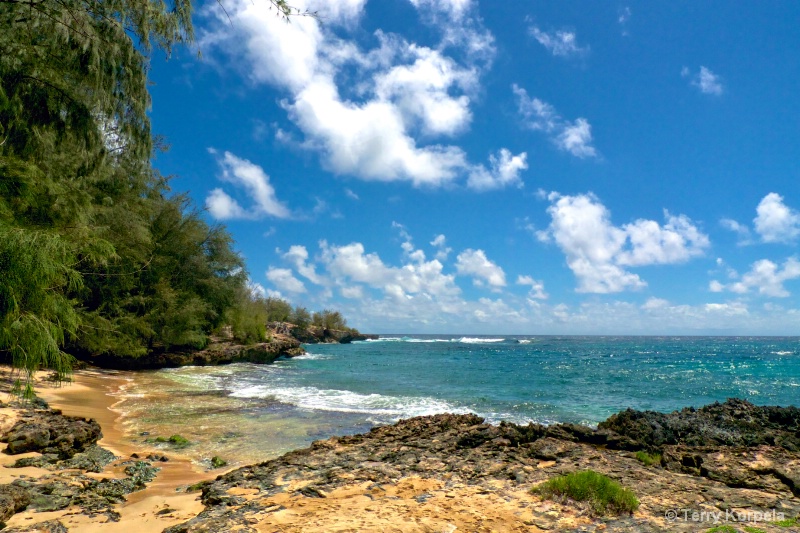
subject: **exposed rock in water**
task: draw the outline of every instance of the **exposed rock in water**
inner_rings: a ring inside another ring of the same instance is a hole
[[[359,501],[378,499],[375,510],[396,506],[401,514],[416,506],[428,506],[418,516],[436,516],[456,494],[495,495],[495,502],[515,502],[513,518],[520,526],[563,531],[699,531],[716,524],[677,519],[669,522],[670,513],[697,512],[773,512],[790,519],[800,514],[800,457],[790,437],[799,431],[795,408],[757,407],[742,401],[734,400],[697,410],[685,410],[668,414],[627,411],[610,418],[596,430],[567,423],[552,426],[503,424],[491,426],[475,415],[438,415],[409,419],[359,435],[332,438],[264,463],[234,470],[202,486],[203,512],[194,519],[166,530],[170,533],[271,530],[276,525],[287,531],[323,531],[338,525],[326,509],[339,509],[340,518],[358,510]],[[610,477],[635,493],[642,504],[633,516],[594,518],[581,504],[544,502],[529,492],[530,487],[554,476],[590,468]],[[478,509],[471,500],[464,505],[460,530],[485,530],[487,509]],[[661,466],[645,466],[631,452],[657,448],[663,453]],[[391,525],[372,512],[370,527],[375,530]],[[434,530],[419,517],[416,530],[412,522],[402,531]],[[763,531],[787,531],[771,522],[755,524]],[[296,515],[303,520],[292,525],[285,521]],[[273,521],[271,514],[290,508]],[[310,505],[319,506],[320,512],[310,513]],[[413,486],[428,487],[414,493]],[[323,503],[338,497],[334,505]],[[436,523],[438,529],[452,526]]]

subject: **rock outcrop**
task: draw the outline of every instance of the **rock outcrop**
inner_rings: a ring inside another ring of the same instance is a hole
[[[12,455],[28,452],[38,452],[44,454],[53,454],[62,459],[70,459],[77,453],[82,452],[95,443],[102,437],[101,428],[95,420],[61,415],[59,410],[42,410],[31,412],[21,417],[8,432],[3,435],[0,441],[9,444],[3,452]]]
[[[694,411],[690,409],[668,414],[627,411],[614,416],[596,429],[566,424],[552,426],[501,424],[493,427],[474,415],[439,415],[409,419],[359,435],[330,438],[271,461],[232,471],[202,486],[202,500],[206,508],[198,517],[167,530],[171,533],[272,530],[291,531],[324,531],[339,527],[344,520],[357,530],[378,530],[396,526],[401,517],[405,524],[396,531],[454,530],[481,531],[691,531],[706,530],[720,523],[691,519],[695,511],[702,517],[761,517],[761,523],[746,522],[762,531],[788,531],[774,518],[791,520],[800,513],[800,458],[790,437],[800,431],[795,408],[756,407],[744,401],[733,400]],[[542,501],[528,489],[553,476],[588,468],[601,472],[634,491],[642,504],[633,516],[596,518],[579,503]],[[660,451],[661,463],[649,467],[635,457],[635,450]],[[505,517],[516,523],[504,523],[488,504],[512,507]],[[453,502],[460,494],[472,499],[459,507]],[[436,517],[448,516],[451,522],[437,521]],[[398,510],[394,519],[389,509]]]
[[[272,331],[295,338],[300,342],[306,344],[317,344],[321,343],[336,344],[347,344],[356,341],[363,341],[371,339],[377,339],[378,335],[362,334],[355,330],[345,330],[329,329],[317,326],[310,326],[303,328],[291,323],[285,322],[271,322],[267,325]]]
[[[11,455],[33,452],[40,454],[21,458],[8,468],[39,467],[51,472],[38,478],[23,476],[8,484],[0,485],[0,530],[11,516],[26,509],[42,512],[55,511],[73,507],[76,511],[93,517],[101,515],[112,521],[120,519],[114,505],[124,502],[128,494],[143,489],[146,483],[152,481],[159,469],[154,465],[167,460],[162,456],[148,456],[145,460],[133,457],[116,465],[119,477],[98,479],[86,474],[104,472],[107,466],[118,458],[113,454],[95,444],[102,436],[100,425],[95,420],[63,415],[59,410],[21,409],[20,419],[0,437],[0,442],[9,443],[3,453]],[[54,521],[50,530],[41,525],[29,531],[68,531],[61,523]],[[18,531],[28,531],[23,527]]]
[[[305,353],[298,340],[290,336],[274,334],[269,342],[245,345],[238,344],[230,340],[212,339],[212,343],[204,350],[175,352],[155,352],[138,358],[104,355],[87,358],[90,363],[100,367],[121,370],[137,370],[167,368],[186,366],[207,366],[222,365],[240,362],[247,362],[263,364],[271,363],[282,357],[292,357]]]

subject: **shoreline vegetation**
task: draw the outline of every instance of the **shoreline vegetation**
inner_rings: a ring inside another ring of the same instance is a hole
[[[707,531],[722,524],[734,531],[793,531],[800,515],[800,410],[794,407],[760,407],[739,399],[670,413],[624,410],[593,428],[572,424],[488,424],[475,415],[430,415],[375,428],[365,434],[329,438],[263,463],[228,469],[221,461],[198,464],[181,455],[181,436],[129,443],[113,393],[136,374],[79,369],[71,386],[58,387],[40,372],[37,385],[45,402],[22,404],[12,396],[1,406],[0,516],[9,531],[87,531],[188,532],[242,530],[312,532],[337,530],[372,531],[528,531],[551,530],[611,531]]]

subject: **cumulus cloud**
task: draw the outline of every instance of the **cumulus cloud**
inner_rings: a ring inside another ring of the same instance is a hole
[[[709,290],[713,292],[721,292],[725,290],[740,294],[744,294],[754,291],[761,295],[772,297],[787,297],[791,295],[784,286],[784,282],[795,279],[800,278],[800,262],[794,257],[789,257],[781,267],[769,260],[765,259],[754,262],[749,271],[731,283],[724,284],[715,279],[710,282]]]
[[[248,208],[244,208],[233,198],[220,188],[213,189],[206,199],[206,205],[210,213],[216,218],[221,220],[236,219],[257,219],[269,216],[280,218],[287,218],[291,216],[290,210],[276,198],[276,194],[269,177],[261,167],[226,151],[220,155],[215,149],[209,149],[210,153],[216,157],[221,170],[219,177],[221,181],[229,183],[243,191],[247,196],[251,204]]]
[[[325,166],[331,171],[374,181],[407,181],[416,186],[439,186],[473,174],[473,166],[460,146],[435,142],[436,138],[451,137],[469,128],[472,118],[471,97],[477,90],[482,67],[477,61],[477,50],[491,48],[491,40],[475,17],[470,17],[472,2],[453,0],[435,3],[424,0],[414,2],[418,8],[444,14],[451,23],[442,25],[446,37],[441,47],[422,46],[397,36],[376,32],[378,46],[368,51],[361,50],[353,41],[340,37],[338,29],[355,23],[363,13],[364,0],[337,0],[316,4],[308,0],[297,0],[295,8],[318,10],[328,24],[323,27],[314,18],[298,18],[288,25],[268,9],[269,3],[235,0],[224,12],[217,6],[206,8],[206,16],[217,19],[201,37],[200,45],[215,55],[228,55],[230,65],[238,65],[254,84],[268,84],[284,89],[289,96],[282,102],[283,107],[304,138],[300,146],[319,153]],[[445,54],[448,46],[467,52],[460,62]],[[284,138],[291,134],[281,131]]]
[[[529,286],[530,288],[528,295],[529,298],[536,300],[543,300],[548,298],[548,294],[544,291],[544,285],[543,281],[537,280],[527,275],[519,275],[516,282],[519,285]]]
[[[583,55],[589,52],[589,46],[582,47],[578,45],[576,34],[572,31],[563,30],[559,30],[547,32],[542,30],[536,26],[529,27],[529,33],[544,47],[555,56],[560,57],[571,57]]]
[[[448,258],[451,251],[452,253],[452,248],[446,245],[446,239],[445,235],[439,233],[429,244],[437,249],[435,257],[437,260],[444,261]]]
[[[306,293],[306,288],[302,281],[301,281],[295,277],[290,269],[277,268],[271,267],[266,273],[267,279],[280,290],[292,293]]]
[[[494,290],[498,290],[506,285],[506,280],[504,270],[488,258],[483,250],[468,249],[457,255],[456,270],[461,275],[473,277],[473,283],[477,286],[488,286]]]
[[[514,156],[508,149],[501,149],[497,155],[491,155],[489,159],[490,166],[489,170],[482,165],[474,167],[470,173],[467,184],[469,188],[479,191],[495,190],[511,186],[522,187],[523,183],[519,176],[520,172],[528,168],[526,152]]]
[[[276,289],[260,289],[259,293],[273,296],[302,294],[305,301],[330,306],[334,294],[339,297],[333,304],[361,329],[375,331],[418,331],[422,332],[463,331],[465,327],[476,333],[518,333],[522,331],[546,334],[576,333],[665,334],[784,334],[797,324],[800,310],[771,305],[751,310],[745,301],[736,299],[706,302],[695,305],[677,304],[656,296],[649,297],[643,304],[620,300],[594,299],[569,305],[556,302],[549,305],[543,282],[527,275],[517,276],[515,285],[528,288],[527,294],[517,296],[507,289],[501,297],[467,299],[457,284],[458,276],[447,271],[451,267],[438,260],[419,260],[415,250],[405,251],[399,264],[388,264],[376,253],[367,251],[361,243],[338,245],[320,241],[318,254],[312,259],[304,246],[292,246],[288,252],[279,254],[289,268],[271,267],[267,276]],[[774,277],[786,279],[797,277],[798,261],[792,259],[773,271]],[[297,265],[313,269],[319,284],[301,285]],[[763,268],[754,268],[766,280]],[[754,283],[750,291],[758,290]]]
[[[584,118],[579,118],[574,121],[566,120],[557,112],[553,106],[537,98],[530,98],[524,88],[514,84],[512,89],[517,98],[518,110],[523,119],[523,125],[527,128],[545,133],[558,148],[580,158],[594,157],[598,155],[596,148],[592,145],[593,141],[590,123]]]
[[[696,87],[701,93],[717,96],[721,95],[724,90],[720,76],[714,73],[705,66],[701,66],[698,72],[693,74],[691,70],[687,67],[683,67],[681,74],[684,77],[689,78],[691,85]]]
[[[770,192],[761,200],[756,208],[756,216],[753,220],[753,230],[758,236],[761,242],[768,243],[793,243],[800,234],[800,212],[786,205],[782,196],[774,192]],[[739,237],[739,245],[753,244],[750,228],[732,219],[724,218],[719,223],[725,228],[736,233]]]
[[[776,193],[772,192],[764,197],[756,208],[757,215],[754,220],[754,228],[764,242],[790,242],[796,239],[800,232],[800,213],[786,205],[783,201],[783,197]]]
[[[554,241],[565,253],[568,265],[578,279],[577,292],[610,293],[631,289],[639,289],[647,285],[638,275],[628,271],[624,267],[680,263],[702,254],[709,245],[708,237],[704,234],[684,215],[674,216],[665,211],[666,223],[662,225],[654,221],[641,219],[619,227],[612,224],[609,211],[592,193],[573,196],[563,196],[557,193],[551,193],[548,197],[551,203],[547,210],[552,220],[547,230],[538,232],[538,237],[545,242]]]

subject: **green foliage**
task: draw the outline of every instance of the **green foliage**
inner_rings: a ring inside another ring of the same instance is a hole
[[[311,323],[312,316],[310,312],[304,307],[299,306],[295,306],[289,318],[289,322],[295,325],[302,330],[306,330]]]
[[[326,309],[321,312],[315,312],[312,316],[312,325],[326,329],[335,330],[347,330],[347,322],[339,311],[335,311]]]
[[[215,469],[223,467],[227,465],[227,461],[226,461],[218,456],[217,457],[216,455],[211,458],[210,462],[213,469]]]
[[[743,530],[747,533],[765,533],[767,532],[763,529],[751,526],[744,526]]]
[[[555,497],[566,497],[577,501],[589,503],[593,512],[599,515],[611,514],[632,513],[638,508],[639,502],[633,493],[606,476],[591,470],[585,470],[553,478],[533,488],[532,492],[536,493],[547,499]]]
[[[0,355],[22,373],[21,392],[28,390],[32,371],[51,367],[62,380],[72,367],[72,354],[138,356],[154,350],[204,347],[209,332],[220,324],[246,279],[241,258],[232,250],[231,236],[220,227],[209,227],[184,195],[170,196],[168,181],[152,168],[154,142],[147,113],[150,104],[147,75],[149,55],[153,45],[168,53],[174,45],[192,40],[191,1],[110,0],[101,2],[74,0],[0,3]]]
[[[720,525],[711,528],[707,530],[707,533],[737,533],[737,530],[733,526],[727,525]]]
[[[662,458],[661,454],[656,453],[654,454],[650,454],[644,451],[637,451],[635,455],[636,459],[643,463],[646,466],[656,465],[660,465]]]

